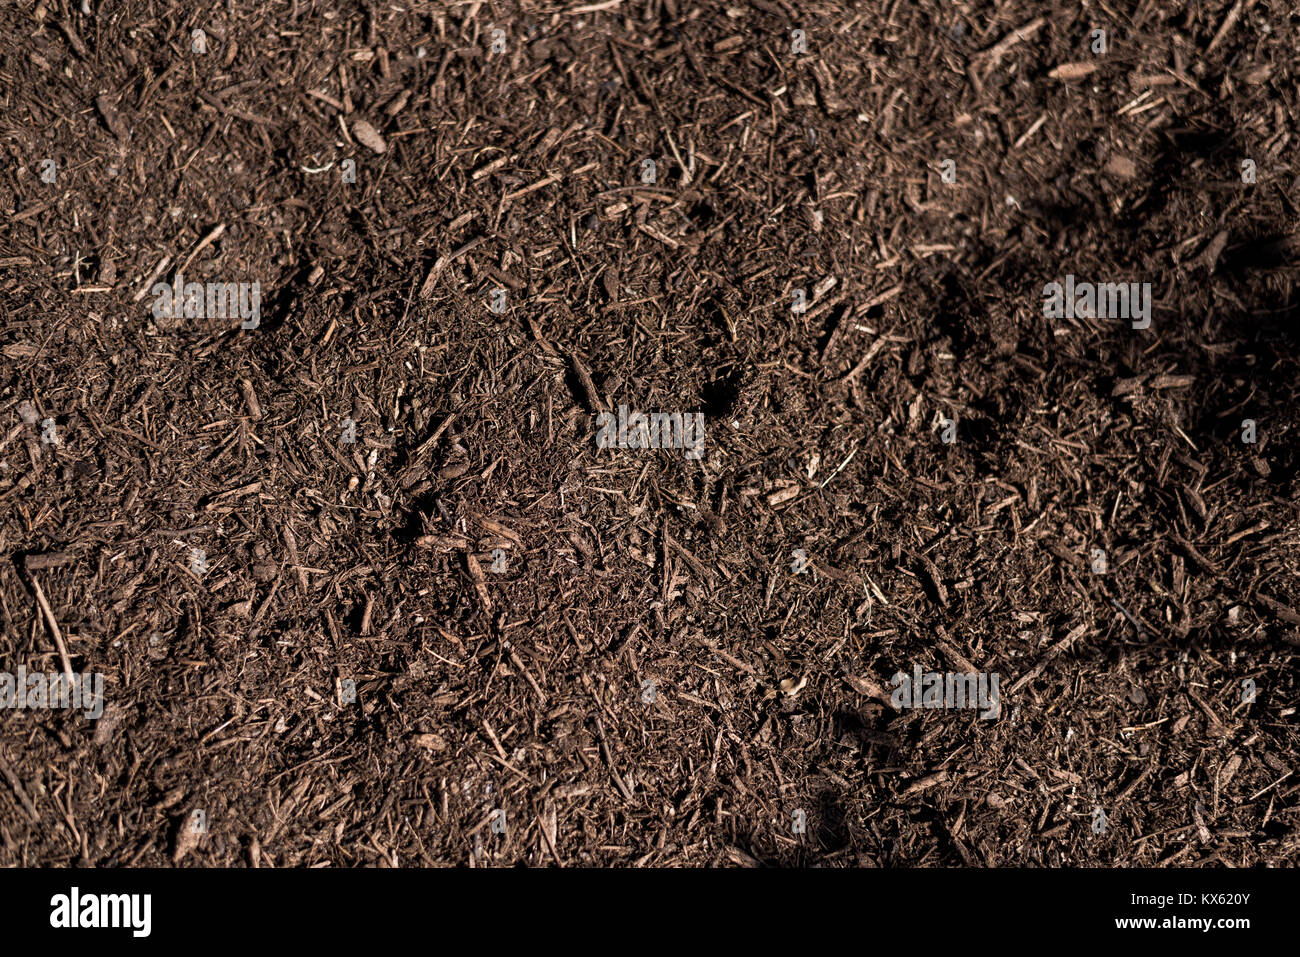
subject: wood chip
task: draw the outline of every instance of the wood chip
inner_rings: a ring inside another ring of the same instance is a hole
[[[1288,605],[1262,594],[1257,594],[1256,599],[1280,619],[1294,625],[1300,625],[1300,613]]]
[[[352,134],[356,140],[377,154],[384,154],[388,148],[385,140],[375,127],[363,119],[357,119],[352,122]]]
[[[1054,79],[1069,80],[1081,79],[1090,75],[1099,67],[1095,61],[1087,61],[1061,64],[1049,72],[1049,77]]]
[[[947,782],[949,779],[949,773],[945,771],[940,771],[921,778],[915,781],[904,790],[902,796],[906,797],[940,784]]]
[[[596,387],[590,373],[582,359],[575,353],[570,353],[569,358],[575,374],[578,380],[588,404],[589,411],[595,413],[607,411],[607,406]]]
[[[68,564],[76,560],[76,554],[71,551],[53,551],[48,553],[28,554],[24,560],[25,567],[30,571],[48,569]]]
[[[95,100],[96,109],[109,132],[119,139],[124,139],[126,135],[125,129],[110,98],[104,95],[99,95]]]
[[[480,564],[472,552],[466,551],[465,556],[465,563],[484,613],[490,615],[493,607],[489,591],[485,583],[485,577]]]
[[[776,506],[797,498],[801,493],[801,487],[797,484],[782,488],[770,493],[766,498],[767,503],[771,506]]]
[[[875,699],[892,708],[897,709],[888,691],[868,676],[854,675],[850,674],[844,676],[845,682],[858,693]]]
[[[1134,179],[1138,172],[1137,167],[1133,160],[1118,153],[1111,155],[1104,166],[1104,171],[1110,175],[1125,179]]]
[[[186,815],[178,822],[172,858],[173,864],[178,864],[199,845],[203,836],[203,831],[197,824],[197,820],[193,813]]]

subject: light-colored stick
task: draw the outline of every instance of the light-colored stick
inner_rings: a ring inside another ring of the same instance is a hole
[[[64,640],[52,610],[36,578],[31,576],[32,585],[39,605],[46,619],[62,662],[64,673],[71,687],[74,681],[70,660]]]

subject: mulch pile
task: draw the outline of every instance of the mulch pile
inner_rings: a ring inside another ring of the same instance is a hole
[[[1300,12],[1280,0],[759,2],[348,2],[112,3],[20,0],[0,8],[0,670],[63,671],[105,675],[104,714],[0,709],[0,862],[12,865],[352,866],[469,865],[1296,865],[1300,848],[1296,666],[1300,650],[1297,221]],[[890,677],[915,669],[1000,675],[1002,713],[893,707]],[[1044,286],[1066,281],[1151,284],[1150,328],[1114,316],[1045,317]],[[702,457],[674,448],[597,448],[598,415],[703,412]],[[154,288],[181,273],[187,283],[257,283],[258,315],[159,315]]]

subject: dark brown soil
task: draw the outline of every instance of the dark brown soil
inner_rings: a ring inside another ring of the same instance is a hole
[[[196,5],[18,0],[0,8],[0,350],[0,670],[61,671],[55,624],[74,671],[105,674],[106,714],[0,710],[0,862],[10,865],[1129,865],[1294,866],[1300,858],[1296,661],[1300,651],[1298,176],[1300,12],[1281,0],[758,2],[212,2]],[[912,669],[1000,674],[1003,714],[988,722],[969,710],[894,710],[887,683]],[[619,408],[705,414],[703,458],[674,450],[597,449],[597,412]],[[1065,279],[1152,283],[1150,329],[1121,318],[1045,318],[1042,287]],[[261,320],[155,317],[150,287],[181,269],[189,282],[260,283]]]

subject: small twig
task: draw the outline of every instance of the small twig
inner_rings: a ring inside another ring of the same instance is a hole
[[[856,443],[844,461],[820,484],[819,488],[824,488],[851,460],[855,456],[858,447]]]
[[[539,698],[540,703],[544,705],[547,701],[547,697],[508,639],[503,638],[502,643],[515,666],[522,672],[525,678]]]
[[[631,801],[633,798],[632,794],[625,784],[615,767],[612,755],[601,719],[596,716],[595,721],[602,753],[613,781],[625,800]]]
[[[1008,694],[1015,695],[1022,687],[1042,673],[1049,663],[1063,652],[1088,630],[1087,624],[1081,624],[1067,634],[1063,639],[1049,649],[1035,666],[1028,673],[1018,680],[1008,689]]]
[[[176,272],[183,274],[191,263],[201,252],[222,235],[226,229],[226,224],[220,223],[205,235]]]
[[[1212,53],[1226,37],[1238,21],[1242,14],[1254,6],[1257,0],[1238,0],[1229,12],[1205,51],[1206,56]]]
[[[9,765],[4,759],[0,757],[0,772],[5,778],[17,796],[33,822],[39,821],[39,816],[33,804],[23,788],[20,780],[12,770]]]
[[[490,740],[503,762],[508,761],[508,756],[503,747],[498,737],[488,721],[485,718],[482,723],[488,735]]]
[[[506,194],[502,199],[502,205],[559,181],[563,178],[559,173],[551,174],[546,177],[518,190]]]
[[[1112,603],[1134,627],[1140,640],[1145,640],[1145,633],[1142,626],[1132,614],[1117,601],[1111,598]]]
[[[430,295],[439,276],[445,268],[461,256],[488,241],[488,237],[481,236],[464,244],[446,256],[440,256],[431,268],[425,278],[419,291],[419,298],[426,298]]]
[[[38,582],[34,576],[29,576],[39,605],[44,614],[54,639],[63,667],[64,673],[71,687],[74,681],[72,669],[66,646],[62,635],[50,606]]]
[[[1038,17],[1011,32],[997,43],[977,55],[988,58],[988,69],[994,69],[1000,61],[1014,46],[1031,37],[1047,23],[1046,17]]]
[[[133,298],[133,302],[139,302],[147,295],[155,280],[161,276],[167,267],[171,260],[169,255],[164,255]]]
[[[886,341],[883,336],[876,339],[863,357],[840,381],[841,384],[847,384],[852,382],[871,362],[883,347]]]

